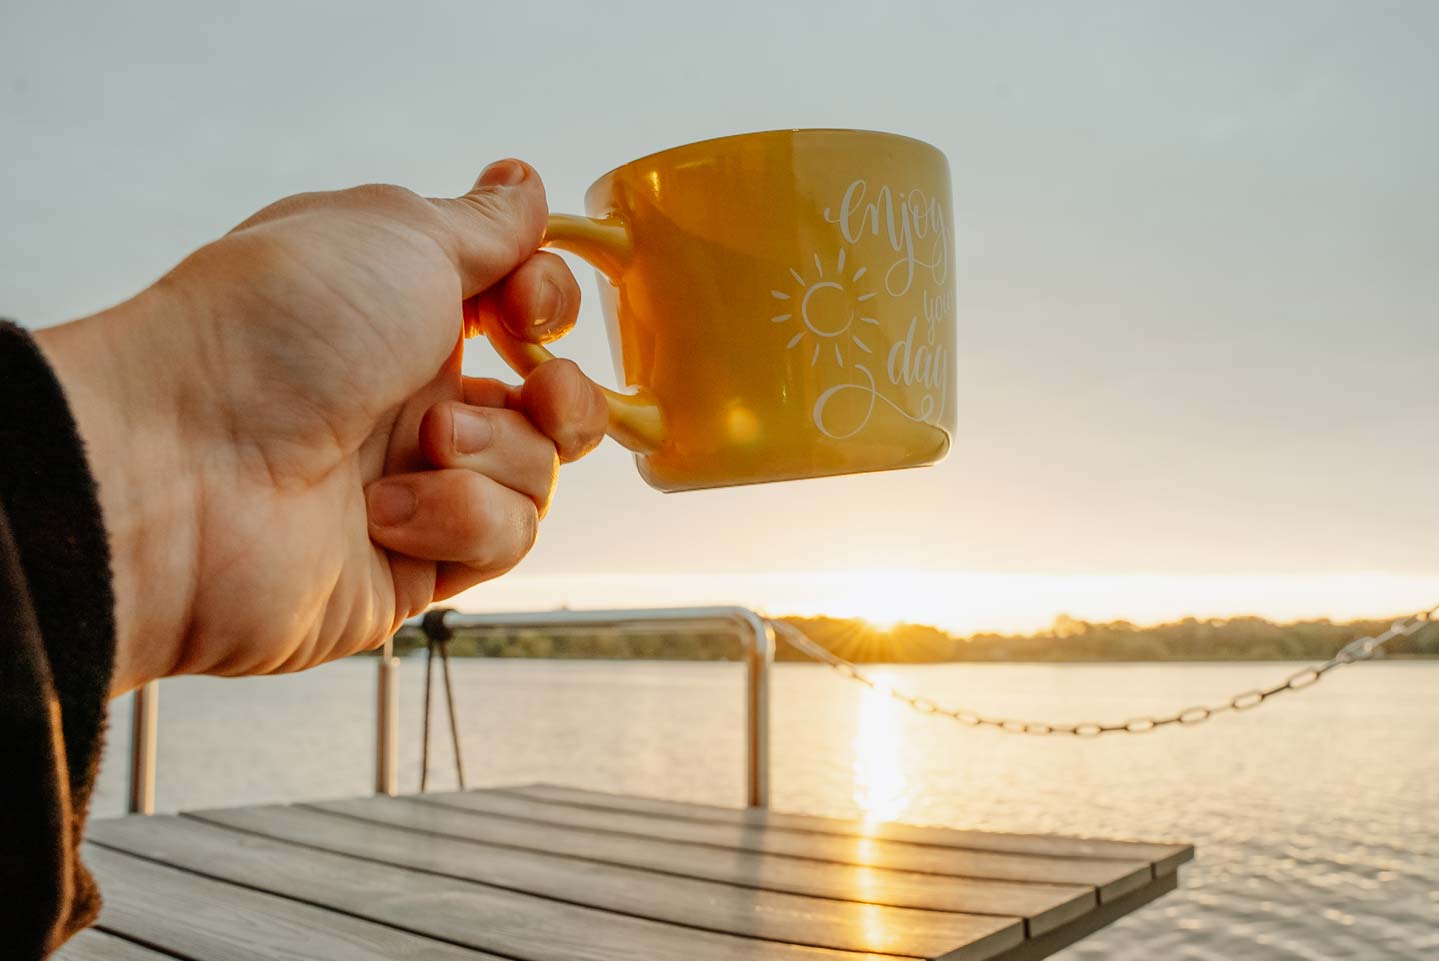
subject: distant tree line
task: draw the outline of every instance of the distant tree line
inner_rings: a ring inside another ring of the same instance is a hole
[[[1218,619],[1187,618],[1170,623],[1142,627],[1123,620],[1097,623],[1060,615],[1047,630],[1026,634],[986,633],[958,636],[929,625],[903,624],[881,629],[860,619],[785,617],[786,621],[831,650],[852,661],[875,663],[1273,660],[1324,660],[1353,638],[1380,633],[1390,624],[1388,620],[1332,622],[1327,619],[1280,623],[1253,616]],[[547,658],[716,660],[741,656],[739,639],[721,632],[596,629],[485,629],[459,631],[449,644],[452,656]],[[1387,657],[1439,657],[1438,623],[1387,646]],[[425,646],[424,636],[407,630],[396,637],[396,652],[402,654]],[[783,642],[776,653],[780,661],[807,660]]]

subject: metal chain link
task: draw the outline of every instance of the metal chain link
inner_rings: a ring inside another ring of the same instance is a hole
[[[992,717],[970,710],[944,707],[927,697],[905,693],[880,683],[863,673],[857,665],[833,653],[790,624],[776,620],[770,621],[777,634],[798,651],[833,668],[842,675],[899,701],[918,713],[945,717],[970,727],[991,727],[1008,733],[1089,737],[1115,733],[1145,733],[1170,725],[1193,726],[1223,713],[1249,711],[1278,694],[1310,688],[1330,671],[1340,666],[1372,658],[1385,644],[1398,638],[1411,636],[1429,624],[1439,622],[1439,603],[1428,610],[1396,621],[1378,636],[1359,638],[1348,643],[1326,662],[1296,671],[1281,682],[1266,688],[1255,688],[1238,693],[1222,704],[1193,706],[1165,716],[1138,716],[1116,723],[1087,722],[1076,724],[1051,723]]]

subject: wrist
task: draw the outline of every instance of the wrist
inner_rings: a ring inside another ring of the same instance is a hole
[[[174,349],[176,340],[186,336],[184,315],[174,295],[162,282],[123,304],[81,320],[38,332],[36,339],[60,381],[80,433],[97,487],[103,520],[110,543],[116,629],[115,665],[110,695],[114,696],[172,672],[180,656],[195,588],[198,536],[196,484],[182,441],[181,369],[175,362],[184,354]]]

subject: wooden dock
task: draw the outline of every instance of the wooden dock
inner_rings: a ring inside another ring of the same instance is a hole
[[[84,856],[101,883],[106,905],[97,928],[78,935],[56,956],[63,961],[239,961],[388,961],[395,958],[461,961],[852,961],[902,958],[1024,961],[1043,958],[1173,889],[1193,848],[1183,845],[992,833],[861,822],[661,801],[545,785],[453,793],[199,811],[178,815],[94,820]]]

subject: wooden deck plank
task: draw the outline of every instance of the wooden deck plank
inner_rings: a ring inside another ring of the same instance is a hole
[[[83,856],[102,886],[104,902],[99,924],[182,956],[205,961],[391,961],[398,957],[420,961],[501,961],[491,956],[269,894],[211,880],[87,843]],[[119,822],[96,821],[91,829]]]
[[[77,933],[57,951],[50,956],[51,961],[175,961],[174,956],[139,945],[109,933],[92,928]]]
[[[979,877],[1030,882],[1056,882],[1093,885],[1102,903],[1143,886],[1153,878],[1151,862],[1043,856],[933,847],[906,842],[826,835],[780,828],[659,818],[615,810],[576,807],[491,791],[477,791],[424,795],[419,801],[492,815],[505,815],[554,824],[820,860],[949,876]]]
[[[872,824],[863,821],[781,812],[768,809],[738,808],[688,802],[678,802],[545,784],[497,788],[493,790],[583,807],[593,807],[683,819],[775,827],[826,834],[893,840],[925,845],[1048,856],[1151,861],[1157,874],[1169,873],[1193,857],[1193,846],[1153,842],[1005,833],[924,826],[895,822]]]
[[[305,806],[411,830],[518,848],[769,890],[844,900],[943,911],[1024,917],[1031,935],[1041,934],[1091,911],[1097,903],[1092,886],[1040,884],[946,877],[815,861],[784,856],[591,831],[498,816],[488,817],[404,798],[367,798],[309,804]]]
[[[960,957],[986,957],[1019,943],[1024,936],[1019,919],[886,907],[753,889],[714,881],[685,878],[529,850],[519,850],[450,837],[424,834],[317,810],[298,807],[270,806],[196,813],[190,816],[297,843],[615,912],[760,939],[854,951],[930,957],[942,956],[965,944],[974,948]]]
[[[152,817],[94,822],[90,834],[97,842],[157,859],[186,870],[241,885],[248,885],[324,908],[327,924],[353,913],[397,928],[525,961],[632,961],[653,958],[693,961],[895,961],[896,956],[848,952],[763,941],[648,920],[390,866],[261,837],[188,818]],[[148,900],[150,923],[155,923],[156,909],[187,924],[187,910],[174,911],[167,903],[169,892],[146,894],[131,876],[111,883],[114,889],[125,890],[121,904],[133,910]],[[282,932],[304,946],[304,932],[297,928]],[[96,850],[108,862],[125,856]],[[311,957],[292,951],[287,957]]]

